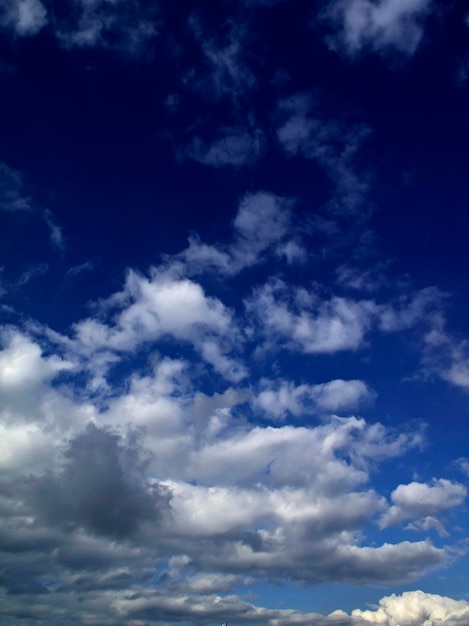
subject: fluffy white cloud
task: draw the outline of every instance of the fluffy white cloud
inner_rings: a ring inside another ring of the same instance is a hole
[[[149,279],[130,270],[123,291],[115,294],[102,306],[108,311],[118,309],[107,324],[91,317],[74,325],[75,336],[73,340],[62,339],[70,350],[89,359],[91,355],[104,355],[101,364],[93,358],[91,364],[98,379],[104,375],[107,365],[114,360],[113,353],[132,352],[144,344],[170,337],[192,344],[205,360],[229,379],[240,380],[245,374],[244,368],[226,355],[233,348],[233,340],[239,336],[231,312],[217,299],[206,295],[202,287],[191,280],[155,270]]]
[[[259,332],[265,333],[267,346],[279,343],[291,349],[310,354],[319,353],[332,353],[343,350],[357,350],[366,344],[367,334],[373,329],[378,328],[384,332],[399,332],[415,326],[419,323],[430,324],[441,303],[441,294],[436,288],[428,288],[403,296],[396,301],[382,304],[370,299],[355,300],[348,297],[333,296],[323,300],[315,291],[296,286],[287,285],[282,281],[277,279],[257,288],[245,302],[247,312],[258,325]]]
[[[14,329],[3,331],[2,336],[3,348],[0,352],[0,388],[5,395],[20,389],[22,393],[29,389],[34,388],[43,382],[51,379],[61,371],[70,370],[74,365],[70,362],[62,359],[56,355],[45,357],[40,346],[25,335]]]
[[[316,385],[303,384],[299,385],[283,380],[275,383],[267,380],[261,381],[261,390],[253,400],[254,407],[277,419],[283,419],[289,414],[295,416],[313,414],[320,412],[337,412],[350,410],[356,408],[364,401],[372,399],[373,395],[362,380],[344,380],[339,379]]]
[[[327,7],[325,14],[327,20],[337,28],[336,35],[328,39],[330,45],[334,48],[344,49],[346,53],[353,56],[363,49],[369,48],[379,52],[394,49],[406,55],[412,55],[417,48],[423,36],[424,31],[423,26],[424,19],[432,8],[433,0],[380,0],[376,2],[369,0],[337,0]]]
[[[286,342],[289,347],[307,353],[331,353],[343,350],[356,350],[363,345],[366,333],[370,327],[376,310],[374,303],[367,301],[356,301],[336,296],[323,302],[318,297],[299,288],[287,289],[285,284],[279,281],[275,281],[258,288],[246,303],[247,309],[258,321],[262,330],[270,339]]]
[[[444,624],[448,626],[463,626],[469,620],[469,603],[463,600],[458,601],[450,598],[434,594],[428,594],[421,591],[411,591],[398,595],[394,594],[380,600],[379,607],[375,610],[363,610],[357,609],[352,612],[353,624],[379,624],[385,626],[430,626],[436,624]]]
[[[428,525],[430,515],[432,517],[461,504],[467,495],[467,490],[462,484],[453,482],[446,479],[433,479],[432,484],[415,482],[405,485],[400,485],[391,493],[391,499],[394,504],[382,517],[380,523],[382,527],[396,525],[407,519],[415,519],[426,518]]]

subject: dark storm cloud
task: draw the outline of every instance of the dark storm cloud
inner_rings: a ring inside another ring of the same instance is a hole
[[[40,518],[49,524],[71,531],[81,528],[92,533],[118,539],[122,539],[135,534],[143,522],[157,522],[169,508],[170,497],[168,492],[157,486],[148,487],[145,476],[148,460],[141,450],[139,436],[133,431],[129,432],[127,442],[111,430],[89,425],[86,431],[71,440],[64,454],[66,463],[59,474],[49,473],[43,476],[29,479],[27,486],[32,503]]]

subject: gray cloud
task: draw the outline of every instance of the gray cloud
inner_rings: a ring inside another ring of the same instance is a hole
[[[157,522],[169,510],[170,494],[156,484],[146,484],[145,473],[149,460],[142,455],[138,434],[134,431],[129,431],[126,442],[114,432],[90,424],[85,432],[73,438],[64,453],[65,463],[60,473],[31,478],[25,485],[28,497],[40,519],[46,523],[58,526],[68,531],[82,528],[90,532],[109,537],[124,538],[135,534],[144,522]]]

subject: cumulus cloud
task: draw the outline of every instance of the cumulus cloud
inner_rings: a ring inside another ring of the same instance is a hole
[[[257,320],[270,341],[280,340],[292,349],[307,353],[331,353],[343,350],[356,350],[362,346],[375,314],[375,304],[369,301],[357,301],[340,297],[336,297],[323,301],[316,295],[301,288],[288,288],[282,281],[273,281],[257,289],[246,302],[247,311]]]
[[[437,289],[429,288],[405,295],[395,301],[383,304],[369,299],[356,300],[349,297],[333,296],[325,299],[313,290],[308,290],[303,287],[287,285],[283,280],[275,279],[256,289],[245,301],[246,310],[254,324],[258,325],[258,331],[265,334],[267,348],[278,344],[307,354],[322,353],[326,354],[346,350],[356,350],[365,347],[368,333],[376,328],[387,333],[403,331],[423,322],[427,326],[427,317],[430,324],[440,305],[441,295]]]
[[[415,482],[405,485],[400,485],[390,494],[393,505],[382,517],[380,523],[382,527],[400,524],[404,519],[425,519],[424,526],[432,523],[434,516],[461,504],[467,495],[467,490],[462,484],[453,482],[446,479],[433,479],[432,484]]]
[[[48,474],[30,479],[24,486],[28,503],[32,503],[33,512],[46,524],[60,527],[69,532],[81,528],[96,534],[121,539],[135,533],[144,522],[156,522],[169,509],[170,494],[155,483],[147,486],[145,474],[149,461],[142,453],[137,431],[129,431],[125,442],[114,432],[90,424],[85,432],[73,438],[64,453],[65,465],[59,474]]]
[[[0,386],[3,394],[8,394],[18,392],[22,393],[28,390],[34,390],[43,382],[51,379],[60,372],[71,369],[73,365],[70,361],[66,361],[55,355],[45,357],[40,346],[34,342],[26,335],[13,328],[3,330],[1,337],[3,348],[0,352]]]
[[[404,2],[400,0],[380,0],[376,2],[369,0],[337,0],[328,6],[324,13],[324,17],[335,30],[335,34],[328,37],[328,43],[332,48],[342,50],[348,55],[353,56],[364,50],[369,49],[382,53],[394,50],[409,56],[414,54],[424,34],[424,20],[433,7],[433,0],[409,0]]]
[[[159,358],[152,371],[134,371],[124,387],[101,399],[81,396],[78,385],[52,385],[68,363],[55,354],[44,354],[32,338],[15,333],[5,345],[3,383],[20,394],[33,384],[36,408],[30,407],[21,435],[30,442],[23,453],[19,442],[9,470],[0,486],[0,552],[8,571],[3,584],[13,593],[2,606],[3,614],[20,615],[15,593],[35,608],[31,614],[54,622],[53,605],[74,616],[78,594],[81,608],[97,618],[109,609],[110,595],[115,618],[127,623],[148,610],[159,606],[173,615],[192,615],[192,604],[186,600],[198,590],[198,619],[206,619],[212,612],[217,592],[225,594],[243,581],[248,570],[252,579],[278,581],[287,577],[303,583],[337,582],[352,583],[406,581],[447,562],[450,552],[429,542],[369,543],[363,530],[390,510],[385,498],[370,486],[373,467],[382,460],[401,456],[421,442],[421,433],[398,433],[355,417],[326,419],[316,426],[302,427],[283,425],[279,428],[256,426],[248,422],[250,390],[231,387],[213,396],[194,390],[188,364],[180,359]],[[335,380],[306,389],[324,411],[358,402],[370,392],[362,381]],[[238,613],[266,617],[266,611],[233,596],[233,619]],[[119,304],[127,311],[135,302],[125,289],[101,307],[103,315]],[[153,578],[156,566],[161,576],[160,588],[142,593],[143,583]],[[302,621],[302,613],[271,613],[267,619]],[[287,388],[290,403],[303,401],[297,385]],[[28,476],[36,446],[42,453],[39,467]],[[4,413],[0,414],[11,444],[13,435]],[[189,327],[197,313],[196,306],[189,314]],[[120,308],[113,323],[119,329]],[[393,506],[405,506],[397,495]],[[448,499],[447,506],[457,505],[457,498]],[[166,323],[162,308],[157,322]],[[435,512],[427,508],[418,514]]]
[[[345,380],[337,379],[325,383],[313,385],[306,384],[296,385],[291,382],[283,380],[274,382],[266,380],[261,381],[261,389],[254,399],[253,404],[255,408],[276,419],[284,419],[289,414],[295,416],[334,412],[349,411],[354,409],[364,402],[373,398],[373,394],[362,380]]]
[[[381,624],[385,626],[396,626],[399,622],[400,626],[429,626],[440,623],[450,626],[461,626],[466,623],[469,617],[469,603],[463,600],[458,600],[434,594],[429,594],[422,591],[411,591],[398,595],[394,594],[380,600],[379,607],[375,610],[363,610],[357,609],[352,612],[353,624]]]
[[[238,336],[231,312],[217,298],[206,296],[201,285],[186,278],[155,270],[150,279],[129,270],[123,291],[117,293],[102,305],[105,314],[117,309],[108,324],[91,317],[74,325],[75,335],[73,340],[58,337],[72,352],[89,358],[92,354],[103,357],[100,368],[95,372],[99,381],[109,364],[115,360],[115,354],[135,351],[144,344],[170,337],[193,345],[203,358],[229,379],[240,380],[245,374],[243,367],[227,355],[233,347],[233,340]]]

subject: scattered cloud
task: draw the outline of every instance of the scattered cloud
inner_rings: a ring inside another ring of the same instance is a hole
[[[304,287],[288,285],[277,278],[255,289],[251,296],[245,300],[246,309],[254,324],[258,324],[258,330],[265,335],[266,347],[280,344],[290,349],[308,354],[321,353],[325,354],[346,350],[357,350],[365,346],[367,334],[376,327],[385,332],[397,332],[410,328],[432,316],[433,311],[438,310],[441,299],[441,293],[433,288],[427,288],[411,294],[401,296],[397,301],[384,304],[371,300],[358,300],[336,296],[325,299],[312,289],[308,290]]]
[[[328,300],[322,300],[313,292],[309,292],[303,288],[288,288],[282,281],[276,280],[258,288],[246,302],[247,310],[259,324],[259,329],[264,332],[268,343],[279,341],[291,349],[306,353],[332,353],[343,350],[356,350],[364,345],[365,336],[370,327],[376,311],[376,305],[370,301],[356,301],[339,297],[334,297]]]
[[[78,358],[86,358],[94,371],[94,386],[105,385],[104,378],[106,370],[122,353],[134,353],[143,345],[172,338],[192,345],[200,355],[228,380],[238,381],[246,375],[244,367],[228,354],[234,349],[234,342],[241,337],[230,310],[214,297],[206,296],[202,287],[197,283],[163,270],[153,269],[149,278],[132,271],[128,272],[124,288],[100,304],[103,318],[109,317],[108,323],[92,317],[74,324],[74,339],[57,336],[53,338]]]

